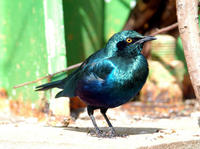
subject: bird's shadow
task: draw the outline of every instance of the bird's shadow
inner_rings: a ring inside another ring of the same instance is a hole
[[[136,127],[132,128],[134,127],[114,127],[118,135],[119,134],[123,135],[124,134],[128,136],[131,135],[149,134],[151,134],[159,132],[159,131],[163,129],[159,128],[144,128],[140,127],[134,128]],[[94,130],[94,128],[92,127],[76,127],[71,126],[67,127],[64,127],[65,130],[80,132],[89,133],[89,132]],[[108,132],[109,131],[108,127],[100,127],[100,131],[101,130],[105,132]]]

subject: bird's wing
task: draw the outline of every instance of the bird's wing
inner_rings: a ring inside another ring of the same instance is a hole
[[[86,59],[79,68],[78,68],[67,77],[66,78],[62,80],[62,87],[64,90],[59,93],[58,93],[56,97],[66,96],[70,97],[74,97],[75,95],[75,91],[78,79],[79,81],[80,79],[90,75],[90,79],[99,77],[100,78],[104,78],[106,74],[107,72],[108,74],[108,67],[110,70],[111,66],[111,63],[109,67],[109,62],[105,60],[108,59],[108,55],[105,53],[104,49],[101,49]],[[100,74],[100,72],[99,68],[104,69]],[[93,73],[90,73],[91,71]],[[89,72],[90,74],[88,75]]]
[[[105,58],[100,61],[91,63],[85,67],[84,72],[83,71],[85,78],[84,79],[95,80],[95,79],[101,81],[105,80],[108,76],[116,67],[113,62],[111,58]]]
[[[64,96],[71,97],[77,96],[75,94],[79,82],[84,82],[91,85],[92,87],[92,83],[95,83],[100,84],[104,82],[106,78],[111,72],[114,68],[114,66],[111,60],[107,59],[103,59],[100,61],[101,60],[97,61],[88,63],[84,63],[73,73],[68,77],[70,78],[66,78],[64,85],[64,90],[57,94],[55,98]]]
[[[78,75],[76,74],[78,74],[84,69],[86,68],[84,67],[87,67],[92,64],[92,65],[96,62],[101,61],[103,59],[108,57],[106,53],[105,54],[104,49],[101,49],[99,50],[87,58],[81,65],[82,66],[80,66],[74,71],[70,74],[64,79],[63,80],[64,85],[66,83],[73,78],[75,78],[73,77]]]

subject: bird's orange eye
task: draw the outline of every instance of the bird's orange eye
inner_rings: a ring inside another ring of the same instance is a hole
[[[133,40],[131,38],[127,38],[126,41],[128,43],[132,43]]]

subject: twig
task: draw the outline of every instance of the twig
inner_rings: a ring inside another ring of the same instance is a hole
[[[62,72],[66,72],[72,69],[74,69],[78,67],[83,63],[81,62],[82,63],[75,64],[68,67],[67,68],[52,74],[47,75],[37,79],[33,81],[27,82],[14,86],[13,88],[17,88],[27,85],[38,82],[41,80],[49,78],[53,76]],[[160,33],[166,32],[175,28],[178,27],[178,23],[175,23],[171,25],[160,29],[155,32],[150,35],[153,36],[154,36]]]
[[[151,34],[151,36],[154,36],[161,33],[166,32],[170,30],[174,29],[178,27],[178,22],[175,23],[169,26],[162,28]]]
[[[26,82],[15,86],[12,88],[16,88],[15,89],[23,86],[38,82],[41,80],[49,78],[53,76],[62,72],[66,72],[72,69],[79,67],[82,63],[83,62],[73,65],[70,66],[65,69],[62,70],[54,73],[52,74],[47,75],[37,79],[33,81]]]

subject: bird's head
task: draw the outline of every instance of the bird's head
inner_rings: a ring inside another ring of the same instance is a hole
[[[106,49],[107,49],[110,55],[128,56],[134,56],[140,54],[141,51],[143,47],[143,44],[148,41],[155,40],[156,38],[152,36],[143,36],[135,31],[127,30],[129,31],[123,31],[115,34],[111,37],[106,45]]]

